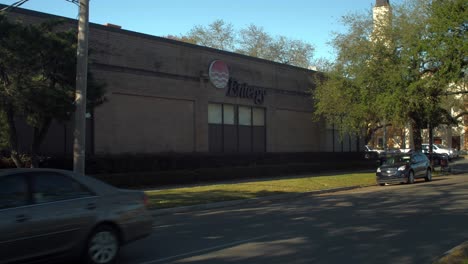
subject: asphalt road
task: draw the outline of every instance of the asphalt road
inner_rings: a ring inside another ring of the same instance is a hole
[[[438,256],[468,239],[468,173],[438,177],[429,183],[421,182],[411,185],[378,186],[330,194],[305,196],[299,199],[276,202],[264,202],[227,208],[159,216],[155,220],[153,234],[146,239],[139,241],[122,248],[120,263],[153,264],[160,263],[215,263],[219,264],[236,263],[365,263],[430,263]]]

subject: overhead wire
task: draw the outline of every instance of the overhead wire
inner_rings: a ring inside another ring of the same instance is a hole
[[[0,12],[9,11],[15,8],[19,7],[25,3],[29,1],[30,0],[21,0],[19,1],[18,1],[8,6],[1,9]]]
[[[1,9],[0,12],[5,12],[10,11],[15,8],[19,7],[25,3],[29,1],[30,0],[20,0],[12,4]],[[79,0],[66,0],[64,1],[70,2],[78,6],[79,6]]]
[[[79,0],[66,0],[64,1],[70,2],[78,6],[80,5]]]

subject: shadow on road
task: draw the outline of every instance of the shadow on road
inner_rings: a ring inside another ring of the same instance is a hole
[[[455,182],[450,177],[434,178],[432,183],[419,182],[412,185],[400,185],[380,187],[371,187],[372,191],[365,191],[312,197],[283,203],[262,202],[254,206],[192,213],[181,213],[159,220],[161,228],[156,231],[157,237],[151,244],[162,254],[152,258],[164,260],[150,263],[217,263],[221,264],[236,263],[431,263],[434,258],[468,238],[468,194],[466,181],[462,184]],[[124,255],[123,259],[128,258],[126,263],[139,263],[132,261],[128,257],[143,253],[144,249],[134,249],[130,255]]]

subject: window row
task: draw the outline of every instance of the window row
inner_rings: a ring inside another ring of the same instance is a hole
[[[208,124],[217,124],[234,125],[236,124],[244,126],[265,126],[265,108],[260,108],[244,106],[238,106],[226,104],[208,104]]]
[[[209,134],[209,148],[210,152],[225,153],[237,153],[262,152],[266,152],[266,137],[265,114],[265,109],[256,107],[238,106],[226,104],[209,104],[208,108]]]

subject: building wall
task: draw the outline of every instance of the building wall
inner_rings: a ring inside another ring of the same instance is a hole
[[[274,146],[270,146],[271,150],[275,152],[306,152],[310,151],[317,152],[322,150],[321,147],[320,132],[318,124],[312,121],[312,113],[308,112],[285,109],[277,109],[272,114],[275,121],[268,131],[272,134],[270,138],[268,138],[268,142],[275,142]]]
[[[329,138],[337,133],[325,128],[323,123],[312,120],[313,104],[311,94],[317,72],[232,53],[100,25],[90,24],[91,70],[95,78],[106,83],[108,101],[94,111],[94,148],[96,153],[111,153],[209,152],[208,104],[212,103],[265,108],[266,115],[266,152],[321,152],[358,150],[354,146],[356,139],[347,138],[346,147],[332,147]],[[251,99],[227,96],[225,89],[215,88],[208,78],[209,64],[215,60],[224,61],[229,67],[230,77],[240,82],[267,91],[263,104],[258,105]],[[36,23],[52,17],[46,14],[18,9],[14,16],[22,19],[28,23]],[[76,27],[76,21],[68,19],[68,27]],[[338,144],[333,138],[332,145]]]
[[[96,140],[95,151],[98,153],[153,153],[156,148],[160,152],[189,152],[194,151],[194,105],[193,101],[147,96],[113,93],[111,96],[107,105],[96,110],[95,127],[95,142]],[[131,110],[125,109],[127,105],[132,105]]]
[[[256,106],[251,99],[227,97],[225,90],[215,88],[206,77],[210,63],[214,60],[221,60],[229,64],[230,76],[240,82],[265,89],[267,93],[263,106],[267,109],[266,135],[267,141],[266,152],[297,152],[322,151],[318,124],[312,120],[312,101],[308,90],[313,88],[313,80],[315,72],[235,54],[135,33],[99,27],[91,27],[90,45],[94,51],[93,57],[96,76],[108,84],[109,102],[96,110],[96,151],[109,153],[134,152],[164,152],[168,151],[181,152],[207,152],[209,148],[207,109],[208,103],[221,103],[242,106]],[[132,140],[132,132],[124,123],[129,123],[132,127],[149,126],[143,130],[154,131],[159,130],[155,139],[144,134]],[[126,109],[125,113],[118,112],[116,108]],[[117,146],[116,142],[123,142]]]

